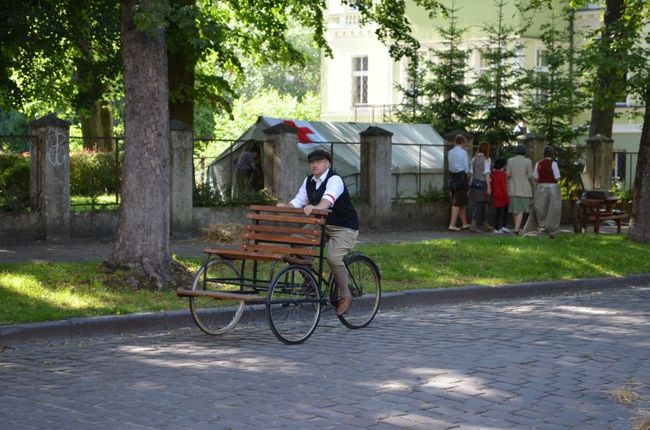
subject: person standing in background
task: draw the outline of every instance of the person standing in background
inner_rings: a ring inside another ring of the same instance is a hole
[[[465,147],[467,142],[466,137],[460,134],[455,137],[455,146],[448,153],[448,167],[450,174],[450,178],[448,186],[450,191],[450,199],[452,204],[450,222],[448,229],[454,231],[464,230],[470,227],[467,221],[466,208],[468,201],[469,172],[470,170],[468,153]],[[459,217],[461,221],[461,228],[457,227],[456,224]]]
[[[526,157],[526,148],[522,145],[518,145],[515,150],[515,156],[507,160],[506,173],[509,178],[508,188],[510,199],[509,212],[513,214],[514,230],[515,235],[519,235],[524,215],[528,214],[533,194],[531,181],[533,173],[533,168],[532,161]]]
[[[473,206],[470,231],[474,232],[478,232],[481,227],[485,231],[491,231],[492,228],[486,220],[486,209],[487,205],[490,201],[491,189],[491,182],[490,178],[491,168],[491,161],[489,155],[489,144],[484,141],[479,143],[477,151],[470,164],[470,173],[471,177],[470,188],[470,200]]]
[[[547,234],[550,238],[554,238],[560,226],[562,202],[559,182],[560,176],[560,172],[557,162],[553,159],[554,149],[552,146],[545,146],[543,152],[544,158],[537,163],[533,172],[533,176],[538,185],[535,194],[533,202],[533,209],[524,229],[526,234],[534,234],[535,232]]]
[[[492,191],[491,197],[494,210],[494,233],[496,234],[511,233],[507,226],[509,198],[508,191],[508,179],[504,170],[506,165],[506,160],[502,158],[497,158],[494,163],[494,167],[491,173]]]

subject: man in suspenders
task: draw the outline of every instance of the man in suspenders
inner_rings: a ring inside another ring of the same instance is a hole
[[[326,220],[325,233],[328,239],[327,246],[327,260],[333,275],[339,288],[339,302],[337,308],[337,314],[342,315],[349,309],[352,299],[348,284],[349,282],[348,273],[343,262],[343,257],[355,247],[359,227],[357,214],[346,186],[342,178],[330,168],[332,160],[330,153],[324,150],[318,149],[307,155],[312,174],[305,179],[294,199],[287,203],[278,203],[277,206],[303,208],[305,214],[309,215],[314,208],[331,210]]]

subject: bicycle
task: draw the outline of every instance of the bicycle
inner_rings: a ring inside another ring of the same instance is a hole
[[[299,344],[308,339],[317,327],[323,309],[330,305],[336,307],[338,300],[338,289],[331,273],[326,278],[324,272],[324,230],[326,210],[316,210],[309,216],[305,216],[300,209],[253,205],[247,218],[254,220],[254,224],[244,227],[243,238],[249,241],[239,249],[206,249],[207,259],[194,277],[191,290],[179,289],[177,295],[188,297],[191,314],[198,327],[207,334],[216,335],[226,333],[237,325],[247,303],[264,304],[270,329],[276,338],[287,344]],[[351,253],[343,259],[349,274],[349,287],[353,298],[351,307],[345,314],[338,316],[343,325],[351,329],[363,328],[372,322],[378,311],[381,299],[381,275],[378,267],[372,259],[360,253]],[[272,263],[267,277],[260,276],[264,262]],[[296,224],[306,224],[321,227],[314,230],[292,227]],[[296,264],[297,256],[315,257],[315,266],[310,259]],[[291,224],[286,226],[262,224],[262,221]],[[214,299],[221,300],[226,306],[215,308]],[[289,264],[276,271],[278,262]],[[235,260],[240,262],[239,269],[235,265]],[[247,270],[247,264],[252,261],[252,265]]]

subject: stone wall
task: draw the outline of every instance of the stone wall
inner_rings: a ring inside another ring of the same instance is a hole
[[[446,202],[439,203],[420,203],[392,204],[391,217],[388,221],[386,229],[393,231],[402,231],[422,229],[442,230],[448,223],[449,210]],[[79,213],[71,213],[71,219],[70,238],[75,239],[106,239],[114,236],[118,228],[119,211],[111,210]],[[0,213],[0,243],[18,243],[45,239],[45,234],[37,212],[20,214]],[[193,208],[193,236],[198,237],[203,235],[203,229],[212,224],[244,224],[248,222],[245,216],[247,212],[247,206],[230,206],[219,208]],[[368,231],[370,207],[365,203],[356,203],[360,219],[360,227],[362,231]]]

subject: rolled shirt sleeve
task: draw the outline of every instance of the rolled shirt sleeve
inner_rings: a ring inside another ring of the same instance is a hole
[[[327,185],[322,198],[328,200],[333,206],[344,190],[344,184],[342,179],[339,175],[334,175],[328,180]],[[297,208],[302,208],[309,204],[309,201],[306,188],[307,177],[303,182],[299,190],[294,199],[289,202],[290,205]],[[318,177],[317,190],[323,185],[323,180],[327,177],[328,171],[326,171],[319,179]]]
[[[303,208],[309,203],[307,195],[306,187],[306,183],[307,177],[303,182],[298,192],[294,198],[288,203],[292,206],[296,208]]]

